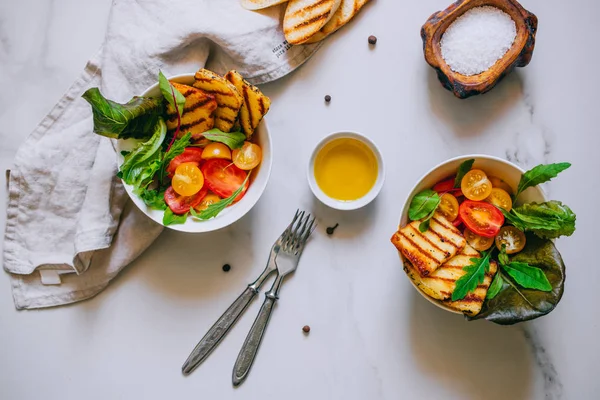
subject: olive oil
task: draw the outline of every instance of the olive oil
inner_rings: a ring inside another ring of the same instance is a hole
[[[354,201],[364,196],[373,188],[378,176],[378,167],[377,160],[372,150],[365,144],[357,139],[347,138],[340,138],[327,143],[319,152],[316,157],[314,167],[315,178],[319,188],[328,196],[339,201]]]

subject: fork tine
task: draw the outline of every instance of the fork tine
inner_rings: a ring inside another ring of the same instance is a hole
[[[278,239],[279,244],[282,245],[287,239],[292,230],[293,226],[299,217],[301,213],[299,209],[297,209],[297,210],[292,221],[291,222],[283,232],[279,238]]]
[[[294,218],[285,236],[282,241],[282,245],[284,248],[288,246],[289,246],[295,235],[295,233],[298,228],[298,227],[302,222],[305,213],[306,212],[302,211],[297,213],[297,218]]]
[[[305,233],[308,223],[311,218],[311,214],[307,214],[306,217],[303,222],[302,228],[297,234],[294,239],[294,247],[298,247],[302,242],[302,238],[304,237]]]
[[[313,217],[306,231],[301,238],[300,245],[301,248],[303,248],[307,241],[310,236],[315,229],[316,227],[315,221],[315,217]]]

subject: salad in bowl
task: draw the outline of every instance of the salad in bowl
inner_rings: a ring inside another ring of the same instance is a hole
[[[205,68],[193,74],[181,75],[168,79],[159,71],[158,83],[124,105],[105,99],[97,88],[88,89],[83,96],[92,106],[95,133],[115,139],[119,169],[118,174],[132,200],[144,213],[157,222],[176,230],[191,232],[207,232],[225,227],[245,215],[259,199],[267,184],[271,167],[271,143],[266,124],[262,121],[270,106],[270,100],[255,87],[246,81],[234,70],[221,77]]]
[[[430,171],[422,178],[408,199],[402,212],[399,230],[390,239],[398,250],[406,273],[414,287],[426,298],[436,305],[451,312],[463,314],[470,320],[485,319],[501,324],[512,324],[537,318],[551,312],[561,299],[564,290],[565,266],[553,240],[562,236],[571,236],[575,230],[576,215],[568,206],[558,201],[548,201],[539,185],[554,178],[561,172],[570,167],[569,163],[540,165],[528,171],[524,171],[512,163],[490,156],[476,155],[449,160]]]

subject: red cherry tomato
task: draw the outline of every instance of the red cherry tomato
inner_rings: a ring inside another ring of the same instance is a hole
[[[202,159],[202,154],[203,150],[198,147],[186,147],[182,153],[174,158],[169,164],[166,170],[169,178],[173,178],[175,171],[180,164],[190,162],[196,163],[198,167]]]
[[[213,158],[206,161],[201,169],[205,179],[206,186],[214,193],[223,198],[228,198],[243,184],[247,176],[247,172],[242,170],[236,166],[229,160]],[[246,192],[249,185],[249,181],[247,181],[245,187],[235,200],[237,202],[243,197]]]
[[[466,200],[460,205],[459,212],[460,221],[461,219],[467,228],[477,235],[485,237],[493,237],[497,235],[505,220],[504,216],[500,210],[487,202]]]
[[[433,190],[441,194],[446,193],[450,193],[456,197],[463,196],[462,190],[459,188],[454,188],[455,180],[456,176],[453,176],[437,183],[433,188]]]
[[[171,185],[165,192],[164,198],[166,203],[174,214],[182,215],[190,211],[190,207],[195,207],[199,205],[208,192],[208,190],[205,185],[199,192],[192,196],[181,196],[175,192]]]

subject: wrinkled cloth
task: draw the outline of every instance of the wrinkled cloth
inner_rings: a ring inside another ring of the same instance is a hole
[[[17,151],[9,179],[7,221],[3,250],[3,267],[10,275],[16,309],[48,307],[75,302],[97,295],[126,266],[142,253],[159,235],[164,227],[155,223],[133,205],[116,175],[117,169],[115,149],[111,140],[94,134],[91,107],[80,97],[89,87],[98,87],[106,97],[123,103],[155,83],[159,69],[167,76],[194,72],[203,66],[221,74],[236,68],[250,83],[259,84],[278,79],[301,65],[318,49],[319,44],[293,47],[286,42],[281,28],[284,6],[279,6],[257,12],[242,9],[237,0],[142,0],[116,0],[112,7],[105,42],[94,58],[88,62],[82,74],[58,103]]]

